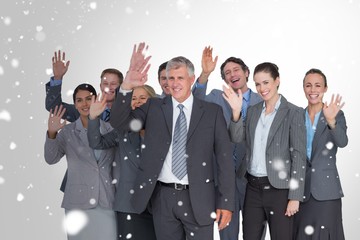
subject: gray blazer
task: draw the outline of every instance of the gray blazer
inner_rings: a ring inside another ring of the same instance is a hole
[[[311,158],[308,162],[308,166],[306,174],[305,189],[305,202],[309,199],[311,193],[314,198],[320,201],[338,199],[344,196],[343,193],[337,168],[336,163],[336,155],[338,147],[342,148],[346,146],[348,142],[346,120],[343,111],[339,111],[336,117],[336,126],[334,129],[330,129],[327,125],[327,123],[322,111],[321,111],[318,123],[316,127],[316,130],[312,144],[312,149]]]
[[[95,157],[94,150],[89,147],[86,130],[83,126],[80,119],[65,126],[58,133],[55,139],[46,138],[44,150],[45,161],[49,164],[54,164],[60,161],[64,155],[66,155],[68,170],[68,176],[62,204],[61,206],[66,209],[87,209],[94,208],[98,205],[105,208],[111,209],[114,199],[114,186],[112,183],[111,169],[115,151],[115,149],[109,149],[100,152],[99,160],[97,161]],[[109,132],[112,128],[108,123],[102,122],[101,127],[104,132]]]
[[[294,105],[289,102],[282,96],[280,106],[276,114],[270,129],[267,141],[266,154],[266,165],[268,177],[270,182],[273,187],[281,189],[289,189],[289,199],[303,201],[305,171],[306,169],[306,131],[304,121],[303,109]],[[241,120],[236,123],[231,121],[229,130],[232,141],[237,142],[245,140],[247,145],[246,160],[242,162],[241,173],[244,176],[253,151],[255,132],[256,127],[263,108],[263,102],[261,102],[248,109],[245,126]],[[278,162],[274,160],[283,160],[283,168],[280,169],[274,165]],[[286,173],[286,177],[282,178],[283,174],[279,173]],[[295,187],[290,187],[290,185]]]
[[[201,225],[213,224],[213,220],[208,216],[217,209],[225,209],[234,211],[235,177],[232,161],[232,151],[230,139],[227,131],[221,107],[215,104],[206,102],[198,99],[194,97],[192,113],[188,131],[186,152],[188,157],[187,160],[187,172],[190,186],[189,189],[190,200],[196,221]],[[171,95],[162,99],[156,98],[150,98],[146,103],[132,111],[130,105],[132,94],[129,93],[124,96],[123,94],[118,94],[112,107],[112,115],[110,122],[113,127],[121,131],[129,131],[129,124],[132,119],[138,119],[143,123],[143,127],[146,131],[144,142],[145,147],[142,151],[142,159],[139,168],[140,172],[137,177],[132,202],[135,210],[139,213],[143,212],[146,208],[153,193],[160,172],[162,168],[172,140],[173,106]],[[218,185],[216,189],[214,180],[216,175],[218,179]],[[217,158],[213,161],[214,153]],[[214,171],[215,167],[215,163],[218,171]]]
[[[115,163],[113,167],[113,176],[117,181],[116,186],[114,208],[115,211],[127,213],[136,213],[131,203],[131,194],[134,190],[135,180],[139,172],[139,167],[141,159],[140,157],[141,151],[141,141],[139,133],[133,132],[123,132],[121,133],[114,129],[106,134],[102,135],[99,129],[100,120],[98,118],[94,120],[89,120],[88,131],[88,138],[90,147],[97,149],[107,149],[112,147],[116,147]]]

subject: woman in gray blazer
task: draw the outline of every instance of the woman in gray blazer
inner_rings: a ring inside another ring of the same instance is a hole
[[[326,76],[319,69],[310,69],[305,75],[303,82],[303,87],[305,95],[308,101],[308,105],[304,112],[307,137],[307,166],[305,186],[304,202],[300,206],[300,212],[295,218],[295,230],[294,239],[298,240],[309,239],[317,239],[328,240],[332,239],[341,240],[345,239],[344,234],[342,220],[342,204],[341,199],[344,195],[342,189],[338,172],[336,165],[336,154],[339,147],[342,148],[346,146],[348,142],[346,120],[342,108],[344,104],[340,95],[330,97],[332,101],[323,103],[323,98],[328,89]]]
[[[132,193],[137,189],[134,185],[135,180],[139,170],[142,141],[144,134],[144,130],[137,132],[120,132],[114,130],[106,134],[101,134],[99,130],[99,115],[103,112],[104,104],[98,101],[92,104],[90,115],[88,137],[90,146],[96,149],[107,149],[112,147],[116,147],[116,152],[114,168],[114,179],[116,179],[116,191],[114,205],[117,217],[117,235],[119,240],[131,237],[132,240],[156,240],[152,216],[147,210],[141,214],[137,214],[133,208],[131,202]],[[131,104],[133,110],[146,102],[148,98],[156,96],[155,92],[152,87],[145,85],[134,89]],[[135,122],[134,127],[137,127]]]
[[[297,213],[303,197],[306,159],[306,139],[303,110],[287,101],[285,97],[278,93],[280,82],[278,67],[272,63],[266,62],[256,66],[254,73],[254,79],[256,88],[263,101],[253,106],[249,107],[245,122],[241,121],[242,91],[235,92],[230,88],[224,87],[224,97],[231,105],[233,117],[229,127],[232,141],[237,142],[245,140],[246,144],[246,159],[241,167],[240,174],[247,177],[248,183],[246,189],[243,217],[243,239],[248,240],[260,240],[264,223],[269,225],[271,239],[282,240],[292,239],[293,231],[293,215]]]
[[[92,100],[97,95],[95,90],[90,84],[80,84],[74,91],[73,97],[75,108],[80,112],[80,117],[74,122],[67,125],[61,120],[65,112],[65,108],[56,106],[53,113],[52,109],[49,116],[48,127],[44,150],[45,161],[49,164],[54,164],[60,161],[64,155],[66,156],[68,168],[68,176],[62,206],[65,210],[66,217],[65,226],[74,221],[73,216],[83,216],[83,221],[81,225],[77,218],[76,224],[79,224],[77,231],[71,231],[75,226],[68,226],[67,233],[69,240],[114,240],[116,237],[116,219],[112,206],[114,199],[114,187],[111,172],[115,149],[110,149],[101,151],[90,149],[87,138],[88,117]],[[107,123],[101,121],[100,126],[100,131],[104,133],[108,132],[113,128]]]

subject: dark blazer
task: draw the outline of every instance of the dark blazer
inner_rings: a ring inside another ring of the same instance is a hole
[[[321,111],[312,144],[312,149],[311,158],[308,162],[308,166],[306,174],[305,189],[305,202],[310,198],[310,192],[315,199],[320,201],[338,199],[344,196],[341,185],[336,163],[336,155],[338,147],[342,148],[346,146],[348,142],[346,120],[343,111],[339,111],[336,117],[336,126],[333,130],[328,127],[327,123],[322,111]]]
[[[196,221],[201,225],[213,224],[213,220],[209,215],[217,209],[225,209],[233,211],[234,207],[234,200],[235,178],[233,169],[231,144],[222,111],[220,106],[194,98],[193,106],[187,139],[187,170],[189,182],[189,194]],[[129,130],[129,123],[134,119],[138,119],[143,124],[142,126],[146,131],[142,153],[142,160],[140,166],[140,173],[136,180],[133,197],[133,205],[136,211],[140,213],[145,210],[154,190],[159,174],[162,168],[172,140],[173,105],[171,96],[167,96],[163,99],[153,98],[149,99],[147,103],[132,111],[130,105],[132,93],[125,94],[118,94],[116,99],[112,107],[112,115],[110,122],[113,127],[122,131]],[[219,181],[217,190],[214,181],[216,173]],[[212,161],[214,153],[216,157],[216,161]],[[214,174],[215,163],[217,166],[217,170]]]
[[[224,98],[222,95],[223,93],[224,92],[218,89],[213,89],[207,96],[206,94],[207,82],[204,87],[198,88],[195,83],[192,91],[194,95],[195,96],[208,102],[212,102],[217,104],[221,106],[223,111],[224,117],[227,124],[227,126],[229,126],[232,116],[232,112],[231,108],[229,104]],[[246,150],[245,148],[245,144],[241,143],[237,143],[235,149],[237,159],[233,160],[235,161],[235,169],[238,170],[242,161],[244,161],[245,157]],[[259,94],[258,94],[254,92],[250,89],[250,99],[248,107],[252,106],[262,101],[262,99]]]
[[[290,189],[288,199],[303,201],[305,172],[306,170],[306,131],[305,127],[303,109],[294,105],[289,102],[282,95],[281,103],[270,128],[266,149],[266,165],[268,177],[270,182],[273,187],[281,189]],[[244,161],[241,167],[241,175],[244,176],[253,151],[255,134],[256,127],[263,109],[263,101],[248,109],[245,126],[240,120],[236,123],[232,121],[229,128],[232,141],[238,142],[245,139],[247,146],[246,161]],[[290,185],[295,187],[290,187]]]
[[[64,114],[63,119],[65,119],[70,122],[74,122],[75,120],[79,118],[80,114],[79,113],[73,104],[69,104],[62,101],[61,90],[62,85],[54,86],[50,86],[50,82],[49,82],[45,84],[46,90],[45,106],[47,111],[51,111],[49,110],[55,108],[55,106],[63,105],[63,107],[67,110]]]
[[[97,149],[107,149],[113,147],[117,147],[113,167],[113,176],[117,181],[115,185],[116,187],[114,206],[115,211],[126,213],[136,213],[131,203],[131,193],[134,189],[135,184],[135,180],[139,172],[139,168],[141,160],[141,150],[140,152],[141,141],[139,133],[135,132],[119,132],[115,129],[106,134],[102,135],[99,130],[100,119],[98,118],[94,120],[89,120],[88,129],[88,138],[90,147]]]

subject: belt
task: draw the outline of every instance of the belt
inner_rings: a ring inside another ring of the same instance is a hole
[[[176,190],[184,190],[189,189],[189,185],[185,185],[177,183],[166,183],[159,181],[158,180],[159,185],[175,189]]]

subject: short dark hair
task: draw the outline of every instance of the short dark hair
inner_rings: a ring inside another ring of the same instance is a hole
[[[303,85],[305,80],[305,79],[307,75],[312,74],[318,74],[322,76],[324,80],[324,86],[327,87],[327,79],[325,75],[321,70],[315,68],[311,68],[313,69],[308,70],[305,75],[303,81]]]
[[[124,78],[122,73],[118,70],[113,68],[110,68],[103,70],[100,77],[101,78],[101,82],[105,74],[114,74],[118,76],[120,86],[122,83]]]
[[[168,62],[167,61],[163,63],[159,66],[158,71],[158,79],[160,82],[160,75],[161,71],[166,70],[166,66]]]
[[[233,63],[239,64],[244,72],[248,71],[249,75],[250,73],[250,71],[248,67],[244,62],[242,59],[234,57],[228,57],[230,58],[226,59],[224,63],[220,66],[221,76],[223,80],[225,80],[225,76],[224,69],[225,65],[230,62],[235,62]],[[246,80],[248,81],[248,77]]]
[[[275,80],[278,76],[279,78],[279,69],[277,65],[273,63],[269,62],[266,62],[259,64],[255,67],[254,71],[254,75],[259,72],[263,72],[270,73],[271,77]]]
[[[95,89],[92,85],[85,83],[78,85],[75,89],[73,93],[73,101],[75,104],[76,94],[77,94],[79,90],[84,90],[89,91],[92,96],[93,94],[96,98],[97,94]]]

